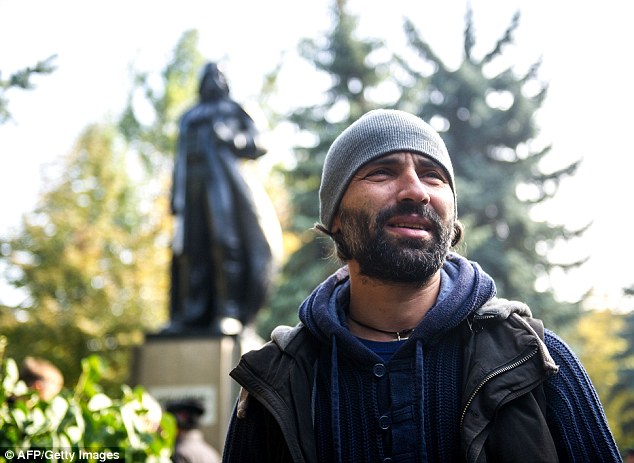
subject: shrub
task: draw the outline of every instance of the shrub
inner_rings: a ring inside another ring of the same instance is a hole
[[[74,390],[65,389],[49,401],[43,400],[20,379],[17,363],[11,357],[2,361],[0,373],[0,463],[13,461],[6,454],[31,451],[32,456],[38,451],[42,452],[36,461],[57,462],[55,452],[74,452],[73,461],[79,461],[80,451],[84,457],[81,461],[169,462],[176,433],[176,426],[173,416],[162,412],[159,403],[140,387],[132,388],[126,385],[121,386],[120,397],[111,397],[104,393],[99,383],[106,366],[99,356],[91,356],[82,360],[82,372]],[[119,459],[105,457],[108,452],[119,454]]]

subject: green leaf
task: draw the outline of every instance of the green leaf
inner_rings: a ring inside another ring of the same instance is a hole
[[[13,392],[19,380],[19,370],[17,364],[14,359],[8,358],[4,363],[4,368],[2,384],[2,389],[10,393]]]

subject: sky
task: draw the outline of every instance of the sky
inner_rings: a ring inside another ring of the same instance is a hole
[[[185,31],[196,28],[200,34],[200,49],[209,60],[222,62],[234,100],[255,109],[263,77],[283,59],[285,71],[281,95],[294,104],[305,95],[311,69],[295,56],[299,39],[317,37],[330,27],[329,3],[308,0],[156,1],[145,0],[98,2],[75,0],[0,0],[0,70],[4,79],[13,72],[55,54],[56,72],[35,79],[35,90],[8,93],[13,121],[0,126],[0,237],[15,234],[22,215],[31,211],[44,187],[43,174],[70,150],[84,127],[116,117],[124,105],[130,85],[130,68],[158,73],[168,61],[175,45]],[[632,301],[622,298],[620,289],[634,284],[629,262],[634,258],[634,240],[628,239],[627,228],[634,224],[628,205],[634,196],[632,143],[628,140],[633,121],[634,96],[630,46],[634,41],[630,7],[620,0],[588,1],[552,0],[471,0],[475,27],[476,53],[488,51],[503,33],[516,10],[522,14],[514,45],[504,53],[519,70],[541,59],[540,79],[549,85],[549,94],[538,118],[542,139],[554,146],[544,169],[553,169],[577,159],[584,159],[576,175],[563,183],[555,199],[535,212],[535,217],[576,228],[593,222],[584,238],[557,249],[553,257],[568,260],[589,257],[580,270],[554,276],[555,289],[562,299],[573,299],[593,287],[592,307],[632,308]],[[421,35],[447,64],[456,66],[461,57],[466,0],[429,1],[425,0],[349,0],[350,12],[360,15],[360,35],[385,39],[392,51],[402,50],[405,42],[402,18],[412,19]],[[1,285],[0,301],[5,302]]]

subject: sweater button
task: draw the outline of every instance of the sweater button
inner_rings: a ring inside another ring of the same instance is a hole
[[[380,378],[384,376],[386,372],[386,369],[385,365],[381,364],[375,364],[373,368],[373,373],[375,377]]]
[[[387,457],[382,460],[383,463],[392,463],[393,461],[394,460],[390,457]]]
[[[385,430],[389,429],[391,424],[390,416],[384,415],[379,418],[379,425],[380,429]]]

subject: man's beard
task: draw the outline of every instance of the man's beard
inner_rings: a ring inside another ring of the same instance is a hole
[[[400,203],[393,207],[379,211],[373,224],[369,215],[364,211],[342,208],[340,212],[341,232],[335,238],[342,253],[357,261],[362,275],[388,282],[423,284],[441,268],[449,250],[452,237],[453,221],[444,222],[436,212],[429,207],[421,204]],[[390,236],[386,231],[388,221],[392,216],[416,214],[431,222],[431,240]]]

